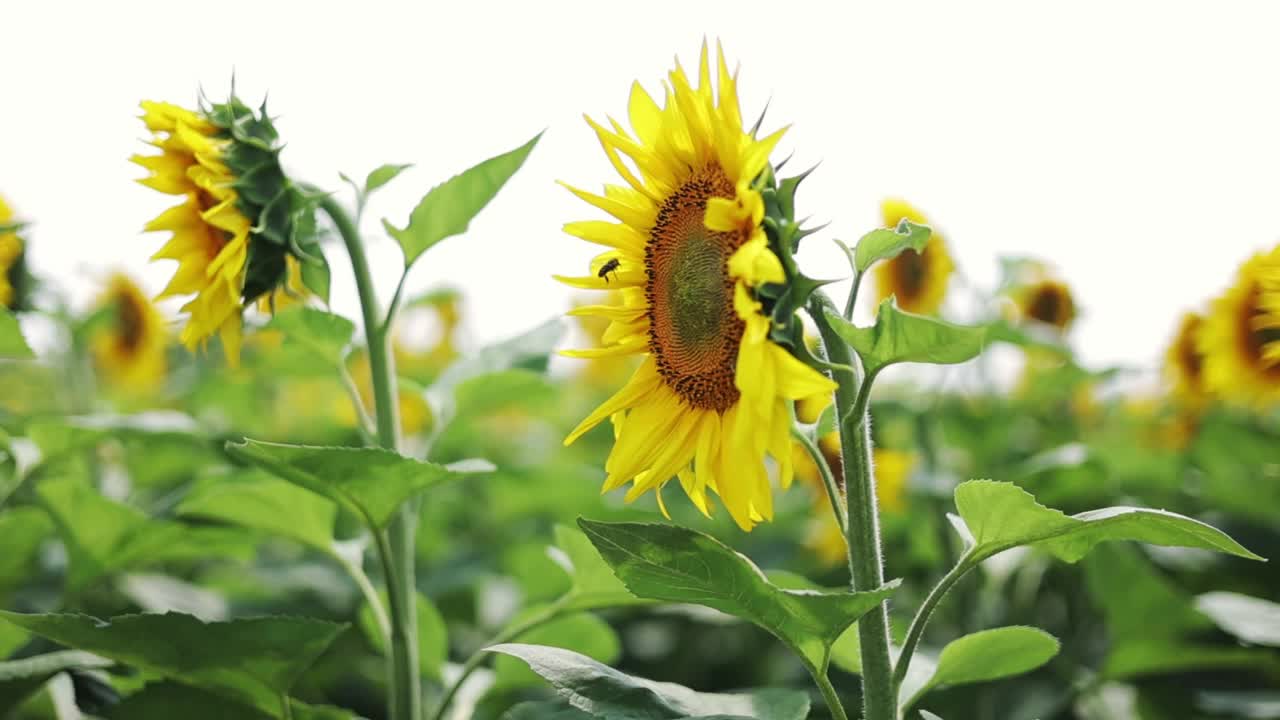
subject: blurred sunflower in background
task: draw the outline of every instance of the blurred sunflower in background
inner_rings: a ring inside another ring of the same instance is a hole
[[[877,305],[890,295],[895,296],[898,307],[906,311],[919,314],[932,314],[938,311],[945,298],[950,277],[955,268],[943,236],[935,230],[922,252],[908,249],[890,260],[877,264],[875,271]],[[932,226],[923,213],[902,199],[887,199],[881,204],[882,220],[885,227],[895,227],[904,219],[914,223]]]
[[[25,309],[25,271],[24,264],[25,250],[24,243],[17,231],[20,227],[9,205],[0,196],[0,307],[15,311]]]
[[[151,173],[139,182],[160,192],[183,197],[183,201],[152,220],[144,229],[173,233],[171,238],[152,258],[178,261],[174,276],[159,297],[195,295],[181,308],[188,318],[179,338],[189,350],[200,347],[217,334],[229,364],[238,365],[241,345],[243,308],[289,284],[289,258],[315,263],[320,256],[314,228],[315,197],[299,189],[284,174],[279,162],[278,135],[264,108],[255,112],[233,96],[226,102],[190,110],[166,102],[142,102],[142,119],[154,137],[149,143],[161,152],[156,155],[136,155],[131,159]]]
[[[164,319],[143,291],[129,278],[122,274],[115,274],[110,278],[107,288],[98,301],[98,306],[110,314],[108,322],[95,333],[90,344],[95,363],[110,383],[130,392],[145,392],[154,390],[163,383],[166,370],[167,329]]]
[[[1198,340],[1204,326],[1204,317],[1198,313],[1188,312],[1183,315],[1176,333],[1165,355],[1165,373],[1171,385],[1174,399],[1180,404],[1190,407],[1198,407],[1208,399],[1209,394],[1206,386],[1204,369],[1205,359]]]
[[[1076,307],[1071,291],[1064,282],[1048,277],[1044,277],[1033,282],[1016,288],[1013,292],[1020,316],[1027,320],[1051,327],[1062,333],[1069,330],[1076,316]]]
[[[628,111],[634,136],[612,119],[610,130],[588,119],[612,165],[628,186],[607,185],[603,196],[571,188],[574,194],[620,221],[571,222],[564,228],[570,235],[611,248],[593,260],[589,276],[558,279],[575,288],[620,291],[622,304],[579,307],[575,313],[609,320],[601,348],[565,353],[584,358],[644,357],[627,384],[586,418],[566,439],[567,445],[604,420],[613,420],[616,441],[606,463],[605,492],[632,481],[628,502],[651,490],[658,490],[677,476],[686,494],[705,515],[710,513],[708,490],[718,495],[737,524],[745,530],[773,516],[772,491],[764,459],[769,454],[777,463],[784,488],[792,479],[791,400],[834,390],[834,384],[769,339],[770,323],[754,290],[765,283],[783,283],[787,278],[762,226],[766,208],[755,183],[769,167],[769,155],[783,131],[761,139],[743,129],[735,79],[719,51],[714,88],[707,48],[703,45],[696,88],[679,65],[670,73],[662,107],[637,83],[633,84]]]
[[[1280,245],[1269,252],[1256,254],[1239,268],[1235,285],[1215,300],[1198,336],[1198,346],[1204,357],[1204,384],[1209,391],[1246,404],[1265,406],[1280,401]]]

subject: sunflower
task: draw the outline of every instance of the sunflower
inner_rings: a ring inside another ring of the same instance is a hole
[[[1074,321],[1076,313],[1075,303],[1068,287],[1062,282],[1048,278],[1043,278],[1015,289],[1015,298],[1020,313],[1023,318],[1055,328],[1061,332],[1066,332]]]
[[[744,130],[737,97],[737,82],[719,51],[715,87],[704,44],[695,88],[678,63],[670,73],[662,107],[637,83],[632,86],[628,112],[634,136],[614,120],[608,129],[588,118],[611,163],[628,185],[608,185],[602,196],[569,187],[575,195],[619,220],[567,223],[567,234],[611,248],[592,262],[590,276],[558,279],[575,288],[620,291],[622,304],[580,307],[575,314],[609,319],[601,348],[565,353],[571,357],[596,358],[639,355],[644,358],[625,386],[587,417],[565,440],[567,445],[607,418],[613,421],[616,440],[606,463],[605,493],[631,481],[627,501],[658,490],[675,476],[696,508],[709,515],[708,489],[716,494],[742,530],[772,517],[772,493],[764,462],[767,454],[778,464],[780,485],[787,487],[792,477],[791,400],[834,390],[834,384],[770,339],[770,319],[756,290],[766,283],[786,283],[786,275],[762,225],[766,207],[755,182],[769,168],[768,159],[783,130],[761,139]]]
[[[18,311],[22,303],[20,301],[23,269],[24,243],[15,230],[17,225],[14,219],[13,212],[2,197],[0,197],[0,307]]]
[[[918,314],[931,314],[937,311],[944,300],[949,279],[954,267],[943,237],[935,230],[922,252],[907,249],[892,259],[878,264],[876,268],[877,304],[892,295],[901,309]],[[919,224],[928,224],[926,217],[914,207],[901,199],[888,199],[881,204],[884,226],[895,227],[904,219]]]
[[[124,275],[116,274],[110,280],[107,288],[99,300],[100,307],[107,309],[111,315],[110,323],[96,334],[92,342],[92,352],[97,365],[111,382],[127,390],[142,392],[154,389],[163,381],[166,368],[165,354],[167,341],[165,321],[153,304],[137,285]]]
[[[318,254],[313,228],[314,196],[299,189],[285,177],[279,163],[278,136],[264,108],[257,114],[233,96],[229,101],[193,111],[169,103],[143,102],[143,121],[154,136],[150,144],[161,151],[158,155],[135,155],[131,160],[151,172],[139,182],[160,192],[183,197],[183,201],[152,220],[144,229],[172,233],[171,239],[152,258],[178,261],[176,273],[158,298],[195,295],[181,309],[189,316],[179,338],[191,350],[204,345],[213,335],[219,335],[229,365],[238,365],[241,344],[243,308],[289,283],[289,259],[314,261]]]
[[[1204,384],[1209,391],[1255,405],[1267,405],[1280,401],[1280,245],[1270,252],[1256,254],[1239,269],[1236,284],[1214,302],[1198,338],[1198,346],[1204,357]]]
[[[1199,406],[1208,398],[1204,371],[1205,359],[1198,342],[1198,337],[1204,325],[1204,319],[1199,313],[1189,312],[1182,317],[1176,334],[1166,353],[1165,364],[1166,373],[1171,382],[1174,397],[1181,403],[1192,406]]]

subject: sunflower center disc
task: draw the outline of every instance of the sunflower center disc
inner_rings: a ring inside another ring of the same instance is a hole
[[[897,286],[899,304],[912,299],[920,295],[924,286],[927,272],[927,261],[923,255],[912,249],[905,249],[892,263]]]
[[[1061,327],[1065,326],[1068,320],[1067,300],[1055,287],[1047,287],[1039,290],[1030,304],[1030,309],[1029,313],[1031,317],[1041,322]]]
[[[667,385],[693,407],[723,412],[734,405],[740,396],[734,382],[738,349],[744,327],[733,308],[733,282],[727,271],[728,258],[746,240],[738,233],[711,232],[704,225],[705,208],[709,197],[734,197],[734,187],[718,166],[710,166],[692,177],[662,203],[646,249],[646,291],[650,329],[649,348]]]
[[[143,338],[145,321],[143,311],[138,305],[135,298],[124,294],[117,303],[117,307],[119,330],[119,342],[121,347],[127,351],[135,351],[141,343]]]

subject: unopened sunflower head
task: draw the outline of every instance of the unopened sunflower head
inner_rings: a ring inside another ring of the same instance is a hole
[[[172,237],[152,258],[178,261],[174,277],[158,297],[193,296],[182,308],[188,318],[179,338],[190,350],[202,346],[211,336],[219,335],[229,364],[238,364],[244,308],[281,290],[289,292],[289,259],[312,264],[321,262],[313,217],[319,197],[298,187],[285,174],[279,161],[279,137],[264,106],[255,112],[233,95],[226,103],[202,103],[195,111],[162,102],[142,102],[144,122],[153,135],[150,144],[160,152],[131,158],[151,173],[139,182],[160,192],[181,197],[182,201],[147,224],[146,230],[172,233]]]
[[[608,319],[600,348],[565,353],[583,359],[636,355],[644,357],[627,384],[581,423],[566,440],[567,444],[604,420],[612,420],[617,438],[606,464],[605,492],[632,482],[627,501],[656,490],[675,478],[700,511],[710,514],[709,492],[718,496],[739,526],[746,529],[774,514],[766,456],[774,458],[784,488],[792,477],[792,401],[834,389],[832,382],[791,354],[803,335],[794,314],[818,284],[798,274],[790,255],[807,231],[793,220],[794,194],[799,178],[777,181],[768,160],[783,131],[761,138],[744,128],[738,102],[736,75],[730,73],[721,50],[713,69],[704,44],[695,84],[678,64],[669,74],[661,106],[637,83],[632,87],[628,111],[632,132],[610,118],[608,127],[588,119],[624,186],[606,185],[603,196],[571,188],[573,193],[617,220],[568,223],[566,233],[609,248],[592,261],[588,276],[558,278],[572,287],[620,292],[621,303],[578,307],[574,313]]]
[[[20,234],[24,225],[16,219],[12,210],[1,196],[0,199],[0,307],[15,312],[29,309],[31,281],[26,269],[25,252],[25,243]]]
[[[1235,285],[1213,302],[1211,310],[1198,334],[1198,346],[1204,357],[1204,382],[1208,391],[1244,404],[1263,407],[1280,403],[1280,245],[1269,252],[1256,254],[1239,269]]]
[[[926,315],[936,313],[943,303],[954,266],[944,238],[935,228],[923,250],[906,249],[892,259],[878,264],[875,270],[877,304],[893,295],[899,307],[908,312]],[[931,225],[924,214],[904,200],[893,198],[884,201],[881,206],[884,227],[895,227],[903,220],[922,225]]]
[[[98,300],[99,307],[106,310],[109,317],[102,327],[94,334],[91,347],[95,363],[109,382],[125,390],[139,392],[153,390],[163,382],[166,368],[166,350],[168,335],[164,319],[145,293],[127,276],[116,274],[110,280],[108,286]]]

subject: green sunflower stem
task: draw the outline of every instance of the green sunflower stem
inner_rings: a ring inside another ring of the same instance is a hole
[[[394,720],[421,720],[422,707],[417,640],[415,556],[418,504],[411,499],[401,507],[379,541],[378,548],[385,570],[390,609],[391,640],[390,647],[390,717]],[[396,378],[392,355],[389,350],[389,324],[381,317],[366,254],[359,230],[345,209],[331,196],[325,195],[320,202],[320,207],[331,219],[342,238],[351,261],[359,297],[367,342],[374,398],[376,435],[378,446],[398,452],[400,442],[400,420],[398,414]]]
[[[847,504],[849,564],[853,591],[869,591],[880,587],[884,582],[868,419],[867,405],[872,377],[864,377],[846,371],[833,373],[837,386],[835,397],[841,442]],[[887,603],[883,602],[858,621],[861,656],[865,720],[897,720],[897,704],[893,681],[889,641]],[[830,299],[820,293],[815,293],[810,313],[818,327],[831,363],[853,366],[852,351],[825,319],[824,308],[836,309]]]

